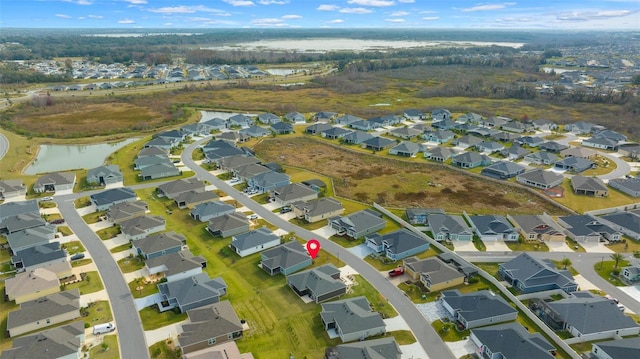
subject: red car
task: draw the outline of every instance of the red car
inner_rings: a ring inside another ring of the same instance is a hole
[[[390,275],[388,276],[393,277],[398,276],[403,274],[404,272],[405,271],[403,266],[398,266],[400,267],[395,268],[387,273]]]

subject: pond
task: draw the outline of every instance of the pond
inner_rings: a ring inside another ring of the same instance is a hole
[[[265,69],[266,72],[272,75],[279,76],[285,76],[293,74],[300,72],[305,70],[293,69],[289,69],[279,68],[277,69]]]
[[[210,111],[201,111],[201,118],[199,122],[205,122],[215,118],[219,118],[225,120],[233,116],[240,114],[241,113],[234,112],[230,112]],[[255,114],[243,113],[245,115],[250,117],[254,117],[258,115]]]
[[[140,138],[131,138],[120,142],[84,145],[41,145],[37,157],[23,173],[31,175],[41,173],[60,171],[84,168],[89,169],[101,166],[109,155],[119,149],[139,139]]]

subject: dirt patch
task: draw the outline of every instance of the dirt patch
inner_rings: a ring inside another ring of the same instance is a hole
[[[277,138],[264,140],[254,148],[260,157],[266,161],[276,161],[287,165],[311,170],[332,178],[337,195],[347,198],[369,203],[374,201],[389,207],[431,207],[442,208],[449,212],[458,213],[465,211],[469,213],[534,214],[545,212],[553,214],[565,213],[551,204],[532,195],[524,189],[473,177],[467,174],[442,166],[426,163],[413,163],[380,156],[349,151],[349,147],[342,148],[304,137],[283,139]]]

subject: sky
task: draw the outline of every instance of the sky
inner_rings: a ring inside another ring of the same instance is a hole
[[[5,28],[147,28],[151,29],[220,28],[447,28],[537,29],[614,30],[640,30],[640,0],[560,0],[494,1],[482,2],[463,0],[1,0],[0,5],[0,29]]]

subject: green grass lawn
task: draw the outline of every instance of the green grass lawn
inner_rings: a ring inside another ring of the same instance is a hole
[[[121,259],[117,261],[117,263],[123,273],[130,273],[139,270],[143,268],[145,264],[144,261],[137,257],[127,257]]]
[[[92,259],[88,258],[84,258],[84,259],[75,260],[71,262],[72,267],[78,267],[86,265],[93,262]]]
[[[128,283],[131,292],[134,298],[142,298],[159,292],[157,284],[145,284],[141,282],[139,284],[137,280],[135,280]]]
[[[313,223],[308,223],[306,220],[298,218],[293,218],[288,221],[295,225],[296,225],[305,229],[311,231],[321,228],[327,225],[329,221],[325,220],[321,220],[317,222]]]
[[[91,224],[99,222],[101,217],[105,215],[106,211],[98,211],[100,212],[95,212],[89,213],[83,216],[82,217],[84,221],[88,224]]]
[[[611,260],[605,260],[595,264],[594,267],[595,271],[604,279],[615,286],[624,286],[627,285],[615,277],[612,273],[614,270],[615,261]],[[621,260],[618,264],[617,270],[619,271],[621,268],[629,265],[629,262],[625,260]],[[607,255],[605,258],[606,259],[610,258]]]
[[[120,232],[120,227],[118,226],[111,226],[113,227],[109,227],[98,230],[96,233],[101,240],[107,240],[115,237],[122,232]]]
[[[553,198],[558,202],[580,213],[583,213],[587,211],[605,208],[621,206],[633,204],[636,200],[620,191],[610,188],[608,196],[603,198],[595,198],[591,196],[579,195],[574,193],[570,185],[570,180],[567,180],[561,185],[564,190],[564,197],[560,198]]]
[[[112,253],[116,253],[128,250],[132,248],[132,246],[130,243],[126,243],[112,248],[110,251]]]
[[[4,295],[0,295],[0,331],[2,334],[0,337],[3,340],[0,340],[0,353],[11,347],[12,343],[12,339],[4,337],[7,332],[7,317],[9,312],[15,310],[19,309],[19,305],[15,304],[15,301],[10,301],[6,300]],[[0,281],[0,292],[4,293],[5,284],[4,281]]]
[[[171,348],[166,340],[164,340],[159,342],[155,343],[149,347],[149,353],[151,358],[156,359],[180,359],[181,357],[175,349]],[[169,341],[170,343],[174,343],[170,340]]]
[[[403,282],[398,285],[398,288],[408,295],[411,301],[416,304],[425,303],[436,299],[436,295],[428,296],[426,292],[425,294],[422,290],[418,285],[412,283],[410,284]]]
[[[58,232],[62,234],[62,236],[66,236],[73,235],[73,231],[67,226],[58,226],[57,229]]]
[[[472,241],[472,242],[477,250],[480,251],[486,251],[486,247],[482,241],[476,236],[474,234]]]
[[[636,241],[630,238],[624,237],[623,241],[617,243],[609,244],[608,248],[618,253],[632,253],[635,251],[640,251],[640,241]]]
[[[497,274],[499,269],[499,264],[501,263],[474,263],[474,265],[475,265],[486,272],[497,278]]]
[[[177,323],[185,320],[188,318],[186,313],[182,313],[176,314],[173,310],[169,310],[164,312],[159,312],[157,308],[157,304],[150,307],[147,307],[139,311],[140,317],[145,331],[157,329],[166,326],[170,324]]]
[[[64,285],[64,290],[68,290],[78,288],[81,295],[93,293],[104,289],[103,285],[97,271],[86,272],[86,277],[81,281],[75,283]]]
[[[86,251],[86,250],[80,241],[72,241],[61,245],[62,248],[67,250],[67,252],[71,255],[73,255],[79,252],[83,252]]]
[[[394,337],[394,338],[398,344],[399,345],[407,345],[412,344],[416,342],[416,338],[410,330],[398,330],[394,331],[388,332],[383,336],[380,337]],[[376,339],[379,337],[373,337],[375,338],[370,338],[372,339]]]
[[[352,238],[345,235],[343,236],[334,235],[330,237],[329,238],[329,239],[343,247],[346,248],[354,247],[364,243],[364,238],[358,239],[352,239]]]
[[[520,240],[516,242],[506,241],[506,245],[513,251],[529,251],[548,252],[549,250],[548,246],[544,243],[536,242],[527,242],[520,239]]]
[[[379,255],[375,256],[368,255],[364,260],[380,271],[388,271],[402,264],[402,260],[393,261],[384,256]],[[427,250],[417,254],[416,257],[423,259],[437,255],[439,252],[433,247],[431,247]]]
[[[107,345],[98,345],[94,347],[90,350],[90,359],[119,359],[119,348],[117,339],[117,335],[107,335],[103,337],[103,343]]]
[[[91,202],[89,197],[87,196],[83,196],[85,197],[80,197],[75,200],[74,199],[74,204],[75,208],[81,208],[86,207],[91,205]]]
[[[88,307],[81,309],[82,318],[86,326],[87,325],[92,326],[109,322],[111,322],[113,319],[110,306],[108,301],[97,301],[89,304]]]
[[[470,335],[470,330],[465,330],[459,331],[454,323],[448,322],[446,323],[441,320],[436,320],[431,324],[443,341],[448,342],[454,342],[462,340],[466,338]]]

